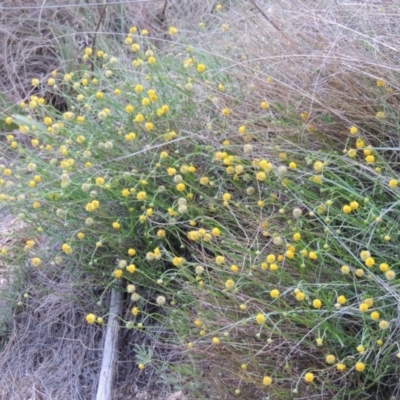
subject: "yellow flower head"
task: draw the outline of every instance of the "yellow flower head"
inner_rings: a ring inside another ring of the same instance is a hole
[[[262,324],[265,322],[265,318],[264,314],[260,313],[256,315],[256,322],[261,325]]]

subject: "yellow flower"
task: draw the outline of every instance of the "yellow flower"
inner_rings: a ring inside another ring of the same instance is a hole
[[[309,117],[309,113],[306,111],[300,113],[300,117],[303,121],[307,121],[307,120]]]
[[[385,330],[389,328],[390,324],[388,321],[384,320],[382,320],[381,322],[380,320],[379,327],[381,330]]]
[[[214,345],[219,345],[220,343],[220,339],[216,337],[213,337],[212,342]]]
[[[121,224],[117,222],[113,222],[112,225],[114,229],[119,229],[121,225],[119,225]]]
[[[356,371],[359,372],[363,372],[365,368],[365,364],[362,362],[357,362],[355,366]]]
[[[377,320],[381,317],[380,316],[379,312],[375,311],[371,313],[370,316],[372,320]]]
[[[125,108],[125,111],[128,113],[132,113],[134,111],[134,107],[132,105],[128,104]]]
[[[373,257],[368,257],[365,261],[365,265],[370,268],[371,268],[375,265],[375,261]]]
[[[354,135],[358,133],[358,128],[355,126],[351,126],[349,129],[350,134]]]
[[[203,73],[206,69],[206,66],[203,64],[198,64],[196,68],[199,73]]]
[[[61,250],[65,252],[64,253],[69,255],[70,254],[71,254],[73,250],[72,249],[68,244],[64,243],[61,248],[63,249]]]
[[[129,273],[134,273],[136,270],[136,266],[133,264],[131,264],[127,266],[126,269]]]
[[[318,258],[318,256],[315,252],[311,251],[310,253],[309,251],[308,257],[312,260],[317,260]]]
[[[376,83],[378,87],[382,87],[386,86],[386,82],[384,80],[380,79],[379,78],[376,82]]]
[[[371,257],[371,255],[369,251],[365,250],[364,250],[360,252],[360,257],[364,262],[367,258]]]
[[[361,343],[358,347],[357,345],[357,351],[362,354],[365,353],[365,348]]]
[[[225,283],[225,285],[226,289],[231,290],[235,288],[235,283],[232,279],[228,279]]]
[[[87,314],[85,318],[87,323],[90,324],[94,324],[96,322],[96,318],[97,318],[95,314],[91,313],[90,313],[88,314]]]
[[[398,186],[398,181],[394,179],[391,179],[389,182],[389,187],[394,188]]]
[[[161,239],[165,237],[166,233],[165,234],[165,230],[161,229],[160,228],[157,232],[157,237]]]
[[[41,259],[37,257],[34,257],[31,261],[33,266],[37,267],[41,265]]]
[[[336,359],[336,357],[334,355],[330,354],[329,353],[326,357],[326,359],[325,359],[328,364],[332,364],[335,363]]]
[[[389,269],[390,268],[388,264],[386,263],[381,263],[379,267],[381,272],[387,272]]]
[[[228,116],[230,113],[230,112],[229,108],[224,108],[223,110],[222,108],[222,113],[224,116]]]
[[[342,295],[340,295],[339,297],[338,295],[337,301],[339,304],[344,305],[347,301],[346,297]]]
[[[186,260],[182,257],[174,257],[172,261],[172,264],[177,267],[181,267],[185,262]]]
[[[351,209],[353,210],[357,210],[359,207],[359,203],[356,201],[352,201],[350,204]]]
[[[324,167],[324,163],[320,161],[316,161],[313,166],[314,170],[317,171],[321,171]]]
[[[138,193],[137,196],[137,200],[142,201],[144,201],[145,200],[147,196],[146,192],[142,191]]]
[[[222,197],[224,201],[230,201],[232,196],[231,195],[230,193],[224,193]]]
[[[370,164],[374,163],[375,159],[376,158],[372,155],[368,155],[365,159],[366,163],[369,164]]]
[[[304,293],[300,291],[301,292],[296,293],[296,295],[295,296],[297,301],[303,301],[305,299],[305,295]]]
[[[260,313],[256,315],[256,322],[261,325],[262,324],[265,322],[265,316],[261,313]]]
[[[320,309],[322,305],[322,304],[321,300],[317,299],[314,299],[312,305],[313,303],[313,307],[317,309]]]
[[[310,383],[312,383],[314,380],[314,374],[310,372],[308,374],[307,372],[304,376],[304,378],[305,382]]]
[[[257,173],[256,177],[258,181],[264,181],[266,180],[266,176],[265,172],[260,171],[260,172]]]
[[[263,109],[267,109],[269,108],[269,104],[265,101],[264,101],[260,103],[260,107]]]
[[[394,271],[390,270],[386,272],[385,275],[386,279],[390,281],[390,280],[394,280],[396,277],[396,273]]]
[[[364,302],[359,305],[359,310],[362,312],[366,312],[369,308],[368,304],[367,304]]]
[[[221,265],[225,263],[225,260],[224,256],[219,255],[217,256],[216,256],[215,260],[217,265]]]
[[[271,298],[276,299],[274,298],[278,298],[280,294],[279,290],[275,289],[271,290],[270,294]]]
[[[185,184],[181,182],[182,183],[178,183],[176,186],[176,190],[180,192],[183,192],[186,188]]]
[[[355,158],[357,154],[357,151],[354,149],[349,149],[347,153],[350,158]]]
[[[122,277],[123,273],[124,272],[120,269],[116,269],[113,273],[114,277],[117,278],[117,279]]]
[[[346,368],[346,365],[342,363],[338,363],[336,366],[336,367],[339,372],[343,372]]]
[[[363,269],[356,269],[355,274],[357,277],[361,278],[365,274]]]
[[[348,275],[350,273],[350,269],[347,265],[343,265],[341,268],[341,272],[346,275]]]
[[[233,264],[230,268],[232,272],[237,273],[239,271],[239,267],[237,265]]]
[[[172,36],[178,33],[178,29],[175,27],[171,26],[168,30],[169,34]]]
[[[381,120],[385,118],[385,113],[382,111],[380,111],[376,113],[376,118]]]
[[[367,298],[364,300],[364,304],[365,303],[369,306],[367,307],[372,307],[374,304],[374,302],[372,298]]]
[[[137,307],[133,307],[131,310],[131,312],[133,316],[137,316],[139,313],[139,309]]]
[[[347,214],[351,213],[352,209],[350,205],[344,205],[342,209],[345,214]]]
[[[263,381],[263,385],[268,386],[270,386],[272,383],[272,378],[269,376],[264,376]]]
[[[39,79],[35,78],[33,78],[31,82],[31,83],[33,87],[37,87],[38,86],[40,82]]]

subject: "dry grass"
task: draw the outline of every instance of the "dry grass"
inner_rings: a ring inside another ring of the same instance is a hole
[[[93,303],[92,309],[100,315],[107,313],[106,308],[94,305],[95,295],[100,294],[87,284],[87,279],[77,271],[72,275],[66,271],[57,271],[50,267],[46,270],[25,270],[24,289],[29,297],[9,321],[11,334],[4,344],[0,359],[0,366],[2,373],[0,379],[0,398],[13,400],[40,399],[89,399],[95,397],[102,357],[104,333],[102,326],[87,325],[84,318],[87,305],[91,298]],[[151,398],[166,398],[173,389],[165,384],[158,384],[154,369],[150,367],[142,372],[137,369],[137,362],[134,344],[139,343],[152,351],[157,359],[172,362],[179,360],[173,348],[166,348],[165,341],[167,333],[154,322],[145,331],[125,329],[121,331],[114,399],[139,398],[145,393],[152,393]],[[107,295],[103,303],[107,305]],[[85,290],[82,283],[85,282]]]

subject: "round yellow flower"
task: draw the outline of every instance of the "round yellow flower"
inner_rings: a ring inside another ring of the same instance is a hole
[[[62,246],[62,250],[65,254],[69,254],[68,255],[72,253],[73,250],[72,249],[68,244],[64,243]]]
[[[123,273],[124,272],[120,269],[116,269],[113,273],[114,277],[118,279],[122,277]]]
[[[220,339],[216,337],[213,337],[212,342],[214,345],[219,345],[220,343]]]
[[[398,186],[398,181],[394,179],[391,179],[389,182],[389,187],[394,188]]]
[[[300,291],[301,292],[296,293],[295,296],[297,301],[303,301],[305,299],[305,295],[304,293]]]
[[[216,263],[216,264],[221,265],[225,263],[225,259],[224,256],[218,255],[218,257],[217,255],[215,259]]]
[[[176,186],[176,190],[180,192],[183,192],[186,188],[185,184],[181,182],[182,183],[178,183]]]
[[[328,364],[332,364],[335,363],[336,359],[336,357],[334,355],[330,354],[329,353],[326,357],[326,359],[325,359]]]
[[[310,372],[308,374],[307,372],[304,376],[304,378],[305,382],[310,383],[312,383],[314,380],[314,374]]]
[[[199,73],[203,73],[206,69],[206,66],[203,64],[198,64],[196,68]]]
[[[375,265],[375,261],[373,257],[369,257],[364,261],[366,266],[370,268],[371,268]]]
[[[263,385],[268,386],[270,386],[272,383],[272,378],[269,376],[264,376],[263,381]]]
[[[257,180],[260,181],[265,181],[266,179],[266,173],[262,171],[261,171],[257,173],[256,176]]]
[[[359,203],[356,201],[352,201],[350,204],[351,209],[353,210],[357,210],[359,207]]]
[[[356,371],[359,372],[363,372],[365,369],[365,364],[362,362],[357,362],[355,366]]]
[[[322,303],[320,299],[314,299],[313,302],[313,307],[317,309],[320,309],[322,305]]]
[[[270,294],[271,298],[276,299],[274,298],[278,298],[280,294],[279,290],[275,289],[271,290]]]
[[[349,129],[350,134],[354,135],[358,133],[358,128],[355,126],[351,126]]]
[[[344,205],[342,209],[345,214],[347,214],[351,213],[352,209],[350,205]]]
[[[256,315],[256,322],[261,325],[262,324],[265,322],[265,316],[261,313],[260,313]]]
[[[390,324],[388,321],[384,320],[382,320],[381,322],[380,320],[379,327],[381,330],[385,330],[389,328]]]
[[[346,368],[346,365],[342,363],[338,363],[336,366],[336,367],[339,372],[343,372]]]
[[[95,314],[91,313],[87,314],[85,318],[87,323],[89,324],[93,324],[95,323],[97,318]]]
[[[370,164],[374,163],[375,159],[376,158],[372,155],[368,155],[365,159],[366,163],[369,164]]]
[[[172,261],[173,265],[177,267],[181,267],[185,262],[185,259],[182,257],[174,257]]]
[[[41,259],[37,257],[34,257],[31,261],[33,266],[37,267],[41,265]]]
[[[226,289],[231,290],[235,288],[235,283],[232,279],[228,279],[225,283],[225,285]]]
[[[386,272],[385,275],[386,279],[390,281],[390,280],[394,280],[396,277],[396,273],[394,271],[390,270]]]
[[[375,311],[371,313],[370,316],[372,320],[377,320],[381,317],[380,316],[379,312]]]

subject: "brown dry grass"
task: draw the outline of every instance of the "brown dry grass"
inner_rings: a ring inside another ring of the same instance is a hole
[[[53,266],[46,269],[24,271],[24,289],[30,298],[24,300],[24,305],[19,306],[9,321],[11,334],[4,344],[0,358],[0,368],[2,372],[0,379],[0,398],[12,400],[41,399],[88,399],[95,398],[102,358],[104,331],[102,326],[87,324],[84,317],[87,305],[91,298],[93,311],[105,316],[107,309],[94,304],[96,290],[85,283],[87,279],[77,271],[72,275],[65,270],[56,271]],[[157,384],[155,370],[150,366],[142,373],[138,368],[133,344],[139,343],[152,350],[155,356],[160,360],[171,362],[178,360],[173,348],[168,349],[163,343],[167,334],[154,321],[145,331],[125,329],[121,331],[114,400],[139,397],[145,392],[152,393],[151,398],[155,399],[162,393],[161,398],[165,398],[173,389],[164,384]],[[107,296],[103,303],[107,304]]]

